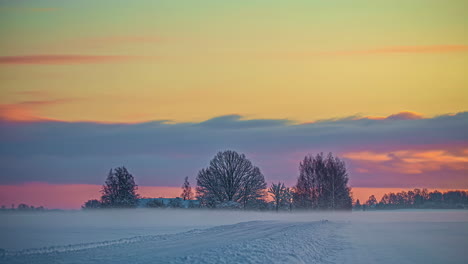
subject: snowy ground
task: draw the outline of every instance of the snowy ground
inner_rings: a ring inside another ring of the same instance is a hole
[[[5,256],[0,258],[0,263],[385,263],[468,263],[468,211],[401,211],[334,213],[266,213],[157,210],[133,210],[128,211],[76,212],[12,213],[0,213],[0,248],[6,249]]]

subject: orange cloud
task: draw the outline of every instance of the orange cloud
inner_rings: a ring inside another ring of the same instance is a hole
[[[45,120],[45,118],[40,117],[35,114],[32,110],[26,107],[21,107],[20,105],[10,104],[2,104],[4,105],[0,105],[0,120],[17,121],[38,121]]]
[[[376,161],[387,161],[392,159],[387,155],[389,154],[379,154],[372,152],[367,151],[363,151],[361,152],[355,152],[347,153],[343,155],[346,159],[347,158],[355,160]]]
[[[140,59],[143,57],[133,56],[120,56],[98,55],[26,55],[22,56],[0,56],[0,64],[47,64],[51,65],[74,64],[82,64],[105,63],[111,63],[122,62],[132,60]]]
[[[40,107],[49,106],[47,105],[65,104],[79,100],[79,98],[61,98],[63,99],[45,100],[39,100],[23,101],[18,103],[10,104],[4,104],[0,105],[0,120],[17,121],[35,121],[54,120],[49,118],[38,115],[37,112]]]
[[[461,149],[463,150],[456,153],[452,153],[447,150],[405,150],[389,152],[376,152],[366,151],[345,153],[343,156],[353,161],[357,161],[360,167],[357,171],[363,173],[374,173],[377,171],[382,171],[407,174],[421,174],[430,171],[437,171],[445,169],[468,172],[468,156],[467,149]]]

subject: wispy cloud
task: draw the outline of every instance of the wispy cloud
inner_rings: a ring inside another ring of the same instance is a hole
[[[421,174],[427,171],[441,170],[445,167],[455,170],[460,170],[468,172],[468,168],[465,167],[468,163],[468,155],[464,154],[465,146],[458,147],[454,146],[455,151],[446,149],[409,150],[401,150],[386,152],[370,152],[369,151],[344,153],[344,157],[360,163],[374,163],[371,165],[385,171],[409,174]],[[371,171],[367,169],[367,173],[376,173],[376,171]],[[364,167],[370,168],[369,164]]]
[[[115,63],[138,60],[144,59],[148,57],[134,56],[106,55],[23,55],[21,56],[0,56],[0,64],[44,64],[53,65],[76,64],[85,64],[108,63]]]
[[[321,51],[301,52],[292,52],[283,55],[289,58],[303,58],[321,56],[346,56],[365,55],[392,54],[411,54],[434,53],[440,53],[463,52],[468,52],[468,45],[429,45],[425,46],[396,46],[376,48],[363,49],[349,50]]]
[[[38,112],[42,107],[53,105],[61,104],[65,104],[82,100],[81,98],[59,98],[61,99],[43,100],[35,100],[23,101],[15,103],[9,104],[0,104],[0,120],[15,121],[29,122],[40,121],[49,121],[54,120],[49,118],[41,116]],[[38,93],[31,91],[31,95],[37,95]]]
[[[355,50],[345,51],[329,52],[325,52],[322,54],[339,55],[343,55],[366,54],[381,54],[404,53],[434,53],[457,52],[464,52],[468,51],[468,45],[429,45],[427,46],[398,46],[378,48],[373,49]]]
[[[468,148],[468,142],[462,143],[454,143],[441,149],[428,143],[424,148],[415,149],[376,151],[365,151],[344,153],[343,156],[348,159],[354,171],[360,175],[362,183],[371,186],[377,183],[377,182],[385,186],[402,186],[406,187],[425,186],[451,188],[466,188],[468,185],[468,179],[464,176],[468,174],[468,155],[465,153]]]

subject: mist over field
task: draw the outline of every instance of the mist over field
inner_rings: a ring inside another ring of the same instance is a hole
[[[128,210],[67,211],[37,212],[7,212],[0,214],[0,247],[6,250],[0,263],[239,263],[330,263],[448,263],[466,263],[468,259],[466,252],[468,241],[468,212],[463,210],[407,210],[360,212],[303,212],[287,213],[201,210],[138,209]]]

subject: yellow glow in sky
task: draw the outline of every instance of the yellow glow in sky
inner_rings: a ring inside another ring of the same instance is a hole
[[[346,1],[243,1],[232,3],[214,1],[188,2],[161,1],[121,2],[103,1],[98,4],[88,0],[78,3],[57,1],[23,2],[0,1],[0,8],[0,68],[0,117],[14,119],[48,118],[71,121],[86,120],[105,122],[135,122],[152,120],[199,121],[226,114],[238,114],[251,118],[286,118],[302,122],[360,114],[383,116],[406,110],[422,113],[427,116],[466,111],[468,103],[468,41],[466,11],[466,1],[369,1],[350,4]]]

